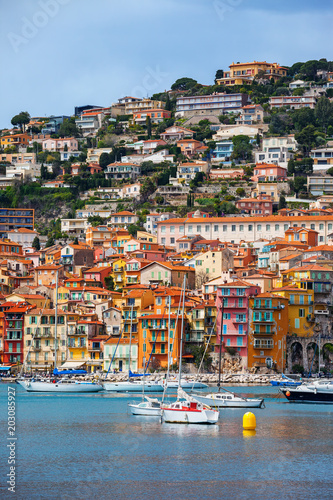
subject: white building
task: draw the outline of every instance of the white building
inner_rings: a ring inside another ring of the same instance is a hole
[[[146,221],[143,225],[147,232],[151,233],[153,235],[157,235],[157,222],[164,221],[177,216],[173,213],[168,212],[162,213],[153,213],[155,212],[148,214],[146,217]]]
[[[176,240],[183,236],[194,236],[199,234],[206,239],[213,240],[227,241],[232,243],[249,242],[254,242],[262,239],[285,238],[285,231],[290,227],[304,227],[318,232],[318,239],[319,243],[327,243],[329,234],[333,232],[333,215],[319,216],[273,216],[251,217],[223,217],[201,218],[187,218],[171,219],[161,222],[157,222],[157,241],[159,244],[176,247]]]
[[[105,177],[108,179],[130,179],[135,180],[141,173],[141,167],[136,164],[130,163],[112,163],[107,166],[105,173]]]
[[[88,219],[61,219],[61,232],[67,233],[69,235],[78,237],[83,236],[85,236],[86,231],[89,225],[90,225],[87,220]]]
[[[38,234],[36,231],[22,228],[18,228],[7,233],[9,239],[14,242],[22,244],[23,248],[26,248],[31,247],[34,239]]]
[[[266,148],[266,151],[261,151],[255,152],[255,163],[262,163],[273,164],[278,165],[284,168],[288,168],[288,161],[294,157],[294,153],[290,151],[287,147],[279,146],[275,146],[277,147],[272,147]]]

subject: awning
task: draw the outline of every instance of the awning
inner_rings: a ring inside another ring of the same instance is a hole
[[[67,361],[57,369],[60,369],[58,370],[67,369],[75,369],[81,367],[86,364],[86,361]]]
[[[7,371],[11,369],[11,366],[0,366],[0,370],[5,371]]]

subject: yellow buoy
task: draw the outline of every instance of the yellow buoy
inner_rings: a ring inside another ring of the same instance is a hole
[[[243,415],[243,429],[246,430],[255,430],[256,428],[256,419],[255,415],[251,412],[248,412]]]

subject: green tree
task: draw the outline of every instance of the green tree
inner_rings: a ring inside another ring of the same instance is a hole
[[[239,186],[236,190],[236,195],[242,198],[243,197],[244,197],[246,193],[244,188],[240,187]]]
[[[314,113],[318,121],[325,131],[326,131],[327,126],[329,123],[333,118],[333,106],[329,99],[327,97],[323,96],[321,97],[320,97],[315,107]]]
[[[114,290],[114,280],[112,276],[108,276],[106,277],[105,278],[105,283],[107,290],[111,290],[110,291]]]
[[[110,155],[107,153],[103,152],[100,156],[99,160],[99,164],[102,169],[103,167],[103,170],[111,163],[110,159]]]
[[[88,222],[93,226],[91,227],[96,227],[102,225],[103,225],[106,223],[106,219],[105,219],[98,215],[93,215],[95,216],[89,216],[88,218]]]
[[[156,186],[153,180],[149,177],[143,181],[143,182],[140,189],[140,193],[145,201],[147,201],[148,197],[152,194],[153,194],[156,189]]]
[[[220,79],[224,77],[224,73],[222,69],[220,69],[216,71],[215,77],[214,81],[216,85],[218,79]]]
[[[171,90],[187,90],[193,87],[197,84],[197,81],[191,78],[186,77],[182,77],[184,78],[177,79],[175,83],[171,85]]]
[[[14,116],[11,121],[11,124],[15,126],[18,125],[19,125],[21,132],[25,132],[25,126],[29,123],[30,119],[30,115],[26,110],[25,112],[21,112],[17,115]]]
[[[239,159],[247,161],[251,161],[252,157],[252,146],[250,142],[250,138],[248,136],[244,135],[237,135],[232,138],[233,146],[232,160],[233,159]]]
[[[151,139],[152,127],[151,119],[150,116],[147,116],[146,119],[147,135],[148,139]]]
[[[54,240],[53,236],[49,236],[49,237],[46,243],[45,247],[47,248],[53,246],[55,244],[55,240]]]
[[[282,195],[280,195],[278,207],[279,210],[282,209],[286,208],[287,206],[286,200],[284,196]]]
[[[66,118],[60,126],[59,131],[58,133],[60,137],[80,137],[81,133],[81,132],[76,125],[75,121],[75,117],[70,117],[72,118],[67,119]]]
[[[295,138],[298,143],[302,148],[306,156],[307,154],[308,157],[309,152],[316,143],[316,136],[315,134],[316,130],[314,126],[312,125],[308,125],[302,129],[299,133],[295,134]]]
[[[33,241],[32,243],[32,247],[37,251],[41,250],[40,249],[40,241],[38,237],[36,236]]]

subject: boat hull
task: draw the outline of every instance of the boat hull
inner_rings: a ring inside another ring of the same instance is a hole
[[[129,404],[130,409],[132,414],[134,415],[153,416],[161,416],[162,412],[162,408],[155,408],[147,406],[148,407],[143,407],[139,405],[131,404]]]
[[[328,404],[333,404],[333,392],[318,391],[317,389],[311,390],[308,389],[304,390],[297,390],[290,388],[281,388],[280,390],[285,397],[286,397],[289,402],[300,403]]]
[[[93,393],[98,392],[103,390],[103,386],[99,384],[86,382],[77,382],[71,383],[61,382],[51,383],[53,382],[25,381],[17,381],[17,383],[23,387],[27,392],[64,393]]]
[[[145,384],[141,383],[119,382],[103,382],[103,386],[106,391],[113,392],[124,393],[128,392],[133,393],[142,393],[143,391],[146,393],[150,393],[163,392],[164,389],[162,385],[153,383],[145,382]]]
[[[163,421],[167,423],[172,423],[195,424],[216,424],[219,418],[218,411],[205,409],[200,411],[179,410],[164,408],[162,413]]]
[[[221,408],[259,408],[263,405],[264,399],[247,399],[241,400],[243,399],[229,400],[217,399],[214,395],[210,396],[202,396],[192,395],[195,399],[203,404],[214,407]]]
[[[208,385],[200,382],[196,382],[184,381],[182,379],[181,383],[181,387],[184,389],[204,389],[208,387]],[[178,389],[179,385],[179,381],[168,381],[167,384],[167,389]]]

